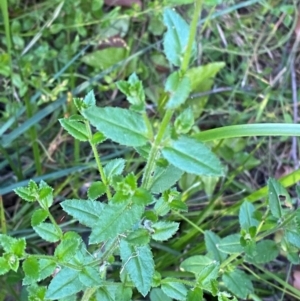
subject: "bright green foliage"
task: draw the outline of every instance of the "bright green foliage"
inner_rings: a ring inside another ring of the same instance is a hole
[[[22,267],[25,274],[25,277],[23,281],[23,284],[26,285],[33,283],[34,283],[39,280],[40,268],[38,259],[36,257],[30,256],[24,261]]]
[[[103,195],[106,191],[106,187],[101,181],[97,181],[97,182],[92,183],[88,190],[88,197],[92,200],[94,200]]]
[[[38,209],[33,212],[31,220],[31,226],[34,227],[40,224],[44,221],[45,221],[48,216],[49,215],[47,210],[43,209]]]
[[[121,175],[124,169],[125,165],[125,160],[120,158],[119,159],[115,159],[110,161],[105,165],[104,170],[106,177],[109,180],[110,184],[114,176]]]
[[[169,145],[165,147],[162,152],[164,157],[173,165],[178,168],[186,172],[198,175],[210,175],[214,176],[218,175],[223,175],[223,170],[221,164],[215,155],[203,144],[194,139],[185,136],[181,136],[176,140],[171,141]]]
[[[80,141],[88,141],[89,134],[88,136],[88,134],[86,125],[81,122],[77,121],[71,120],[71,118],[65,118],[63,119],[59,119],[59,121],[61,125],[71,136]]]
[[[203,301],[203,292],[201,288],[198,287],[194,288],[195,289],[189,291],[187,297],[187,301]]]
[[[165,85],[165,91],[169,93],[169,99],[166,105],[166,109],[175,109],[177,108],[184,103],[187,98],[188,97],[191,90],[191,86],[189,78],[186,76],[182,76],[180,72],[173,72],[168,78]]]
[[[49,242],[56,242],[60,240],[62,236],[62,232],[60,228],[56,227],[52,224],[50,223],[41,223],[38,225],[33,227],[33,228],[40,237]]]
[[[125,269],[130,276],[130,278],[134,283],[138,291],[144,296],[150,291],[152,280],[154,273],[154,263],[152,254],[149,245],[139,246],[131,245],[123,239],[120,244],[120,252],[123,264]]]
[[[187,293],[188,291],[184,284],[181,283],[176,281],[176,279],[169,278],[165,278],[162,282],[161,288],[166,295],[176,300],[186,300]]]
[[[151,235],[154,240],[161,241],[167,240],[171,238],[177,231],[179,227],[179,223],[173,222],[161,222],[163,221],[152,224],[152,228],[154,231],[155,232]]]
[[[105,107],[107,108],[90,107],[82,112],[83,116],[89,120],[92,125],[93,125],[100,131],[108,138],[118,143],[129,146],[141,146],[147,143],[149,134],[147,127],[144,120],[141,115],[135,112],[119,108]]]
[[[194,118],[193,111],[191,107],[188,107],[188,108],[182,111],[176,119],[174,125],[175,125],[175,129],[178,134],[187,134],[191,129],[194,124]]]
[[[63,239],[60,244],[56,247],[54,255],[58,260],[63,261],[67,261],[73,257],[76,252],[78,247],[79,247],[80,241],[78,238],[72,238],[68,239]]]
[[[227,289],[228,289],[234,294],[238,297],[243,299],[247,299],[248,294],[252,293],[253,291],[253,286],[251,281],[248,275],[244,272],[240,270],[237,269],[231,272],[227,273],[226,273],[222,276],[222,280],[223,280]]]

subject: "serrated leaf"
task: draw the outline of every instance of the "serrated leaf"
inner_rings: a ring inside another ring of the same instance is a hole
[[[124,267],[128,273],[131,279],[135,285],[138,291],[145,297],[148,293],[150,291],[152,280],[154,273],[154,262],[152,253],[150,249],[149,245],[140,246],[136,246],[130,245],[126,240],[122,240],[120,244],[120,253]]]
[[[181,75],[180,71],[179,71],[172,73],[168,78],[165,85],[165,91],[169,93],[169,98],[166,104],[166,109],[173,109],[173,110],[177,108],[185,102],[188,97],[190,92],[191,92],[191,86],[189,78]]]
[[[33,202],[36,201],[36,196],[32,195],[32,193],[28,187],[20,187],[14,190],[14,191],[18,196],[24,200],[29,202]]]
[[[189,108],[184,109],[177,117],[174,124],[175,128],[177,134],[187,134],[191,129],[194,124],[194,116],[193,111],[191,107],[187,107]]]
[[[155,288],[151,290],[150,295],[150,300],[153,301],[172,301],[172,299],[165,294],[160,288]]]
[[[151,194],[148,190],[145,189],[140,187],[141,188],[137,188],[133,195],[131,199],[134,204],[141,205],[146,205],[150,204],[153,200],[153,198]]]
[[[33,228],[40,237],[49,242],[55,242],[59,241],[62,237],[62,232],[60,228],[56,228],[53,224],[47,223],[41,223],[38,225],[33,227]]]
[[[167,27],[167,31],[164,37],[163,46],[164,44],[164,51],[166,56],[170,63],[176,66],[181,66],[182,60],[187,47],[190,29],[189,26],[183,18],[179,15],[173,10],[168,8],[164,10],[163,18],[164,23]],[[196,50],[196,45],[194,42],[193,47],[194,54]]]
[[[241,229],[243,229],[247,231],[252,227],[256,227],[259,225],[259,221],[254,217],[255,209],[254,205],[251,203],[247,201],[244,201],[240,208],[239,215],[239,221]]]
[[[216,280],[218,277],[218,273],[220,269],[220,264],[216,262],[213,263],[204,267],[197,276],[197,281],[201,287],[202,289],[212,292],[214,289],[212,285]]]
[[[226,292],[219,292],[218,297],[218,301],[238,301],[235,296],[233,296],[230,294]]]
[[[100,131],[108,138],[118,143],[129,146],[142,146],[148,142],[148,130],[145,122],[142,116],[135,112],[120,108],[107,107],[103,108],[95,107],[90,107],[82,112],[85,118],[87,118],[93,126],[94,126]]]
[[[188,291],[186,287],[181,283],[175,281],[171,278],[165,278],[162,282],[161,287],[164,293],[168,296],[176,300],[186,300],[187,293]]]
[[[279,249],[277,245],[274,241],[265,239],[257,243],[255,248],[254,250],[251,255],[247,254],[245,258],[248,262],[260,264],[264,264],[270,262],[276,258],[279,254]]]
[[[43,300],[47,301],[47,299],[45,299],[46,291],[47,288],[44,286],[39,286],[35,284],[31,284],[33,285],[27,286],[28,296],[28,301],[32,301]]]
[[[4,257],[0,257],[0,275],[3,275],[7,273],[10,269],[10,267],[7,261]]]
[[[46,296],[47,299],[54,300],[64,298],[77,293],[78,292],[84,289],[84,285],[80,282],[79,277],[79,271],[68,268],[63,268],[62,270],[57,273],[50,283],[50,284],[47,291]]]
[[[295,231],[290,230],[286,230],[284,235],[289,243],[290,243],[298,248],[300,248],[300,233]]]
[[[70,120],[66,118],[62,118],[64,119],[59,119],[59,121],[61,125],[71,136],[80,141],[88,141],[89,137],[87,130],[86,125],[81,122],[77,121]]]
[[[121,175],[124,169],[125,165],[125,160],[120,158],[109,161],[106,165],[105,164],[104,170],[106,177],[110,182],[115,175]]]
[[[108,239],[113,238],[127,230],[128,230],[140,219],[142,215],[144,210],[144,206],[133,205],[126,203],[109,204],[100,212],[98,221],[92,226],[92,232],[89,239],[91,245],[92,244],[99,243]]]
[[[129,234],[126,238],[126,241],[131,244],[134,245],[144,245],[148,244],[150,240],[150,236],[148,231],[145,229],[138,229],[130,233]]]
[[[222,252],[229,254],[240,253],[244,250],[240,243],[240,235],[238,234],[233,234],[221,239],[220,243],[217,244],[217,248]]]
[[[281,219],[282,215],[281,198],[282,197],[289,201],[290,203],[290,197],[286,190],[277,180],[270,178],[268,181],[269,201],[269,205],[271,212],[273,216],[279,219]]]
[[[11,269],[16,272],[17,272],[17,271],[19,267],[19,259],[15,254],[9,253],[5,253],[4,252],[3,257],[7,262],[10,268]]]
[[[171,141],[170,145],[163,148],[162,152],[164,157],[172,164],[178,168],[186,172],[193,174],[200,175],[223,176],[223,169],[219,160],[212,152],[210,149],[200,142],[193,138],[185,137],[186,136],[181,136],[176,140]]]
[[[15,240],[14,241],[10,247],[10,252],[17,256],[19,258],[23,257],[25,254],[26,245],[26,241],[25,238],[19,238]]]
[[[50,259],[40,259],[39,262],[39,281],[40,281],[46,278],[52,274],[56,268],[56,262]]]
[[[214,259],[221,263],[226,259],[227,256],[228,255],[218,250],[217,246],[220,244],[221,240],[221,238],[210,230],[206,231],[205,232],[205,244],[209,255]]]
[[[105,141],[106,139],[106,138],[103,133],[99,132],[95,132],[97,133],[93,134],[91,141],[92,144],[96,145],[101,143]]]
[[[247,299],[248,294],[252,293],[253,291],[253,286],[251,281],[248,275],[244,272],[236,269],[237,270],[231,271],[233,272],[223,274],[222,279],[225,283],[225,287],[227,288],[234,294],[238,297],[243,299]]]
[[[98,271],[94,268],[87,266],[79,273],[79,279],[82,284],[88,287],[92,287],[101,285],[102,281],[102,280]]]
[[[115,301],[115,294],[117,287],[116,285],[107,285],[100,287],[96,292],[96,300],[99,301]]]
[[[88,195],[89,199],[94,200],[103,195],[106,191],[106,187],[101,181],[97,181],[92,183],[88,190]]]
[[[154,229],[154,234],[153,232],[152,237],[154,240],[161,241],[167,240],[173,236],[177,231],[179,227],[179,223],[175,222],[167,222],[159,221],[161,222],[153,223],[152,225],[152,229]]]
[[[181,177],[183,173],[183,171],[174,166],[170,164],[165,168],[157,167],[154,174],[154,179],[151,188],[151,192],[154,193],[160,193],[168,189],[174,185]]]
[[[50,213],[46,210],[39,208],[41,209],[36,209],[33,214],[31,220],[31,226],[33,227],[38,225],[44,221],[45,221],[49,214]]]
[[[40,204],[43,208],[48,208],[52,205],[53,201],[53,188],[48,185],[47,183],[42,180],[39,185],[39,198],[38,200]]]
[[[24,260],[22,267],[25,274],[25,278],[23,280],[23,285],[27,285],[36,282],[39,278],[39,262],[37,258],[32,256],[31,256]]]
[[[201,288],[198,287],[194,288],[195,289],[189,291],[187,297],[186,301],[203,301],[203,290]]]
[[[82,224],[91,227],[98,221],[100,213],[104,209],[105,205],[105,204],[92,200],[85,200],[69,199],[71,200],[66,200],[60,203],[63,209],[63,210],[76,219]]]
[[[85,97],[84,96],[83,103],[84,103],[86,107],[94,106],[96,103],[95,94],[94,96],[94,92],[92,89],[90,92],[89,91]]]
[[[196,275],[200,273],[205,267],[210,265],[214,263],[216,261],[207,256],[199,255],[194,255],[196,256],[192,256],[186,259],[180,264],[180,268],[181,270],[190,272],[195,274]]]
[[[74,256],[79,246],[80,242],[80,240],[76,238],[74,239],[63,239],[57,247],[56,247],[54,255],[58,260],[63,261],[67,261]]]

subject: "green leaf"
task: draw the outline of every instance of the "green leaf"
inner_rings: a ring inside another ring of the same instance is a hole
[[[79,246],[80,242],[80,240],[76,238],[72,238],[68,239],[63,239],[60,243],[56,248],[54,254],[54,256],[56,256],[58,260],[63,261],[67,261],[73,257],[77,250]]]
[[[56,267],[56,262],[50,259],[40,259],[39,262],[39,281],[40,281],[46,278],[51,275],[55,271]]]
[[[180,264],[180,268],[181,270],[193,273],[196,275],[198,275],[205,267],[210,265],[214,263],[216,261],[207,256],[199,255],[194,255],[196,256],[192,256],[186,259]]]
[[[59,119],[59,121],[61,125],[71,136],[80,141],[88,141],[89,137],[88,131],[87,130],[86,125],[81,122],[68,119],[69,118],[62,118],[64,119]]]
[[[182,17],[176,13],[173,9],[168,8],[164,10],[163,18],[164,23],[167,27],[167,31],[164,37],[163,45],[165,54],[170,63],[178,67],[181,65],[188,42],[189,34],[190,30],[189,26],[184,19],[180,18]],[[196,51],[196,45],[194,42],[193,47],[193,55]]]
[[[239,215],[239,221],[241,229],[243,229],[247,231],[252,227],[256,227],[259,225],[259,221],[254,217],[255,209],[254,205],[251,203],[247,201],[244,201],[240,208]]]
[[[163,148],[162,152],[164,157],[172,164],[178,168],[186,172],[198,175],[203,175],[222,176],[224,172],[220,162],[218,158],[212,153],[210,149],[200,142],[192,138],[182,136],[175,140],[171,141],[170,145]]]
[[[91,107],[83,111],[83,114],[90,122],[93,125],[107,137],[112,140],[118,143],[129,146],[142,146],[148,142],[148,130],[145,122],[142,116],[135,112],[120,108],[107,107],[105,108]]]
[[[136,111],[141,112],[145,110],[145,95],[142,83],[138,78],[136,74],[134,73],[129,77],[128,81],[118,81],[117,84],[118,89],[124,94],[125,94],[128,101],[131,105],[131,109]]]
[[[257,244],[252,254],[251,253],[252,256],[249,254],[246,255],[245,260],[251,263],[262,264],[264,264],[273,261],[279,254],[279,249],[277,245],[274,241],[265,239],[257,243]]]
[[[150,204],[153,200],[153,198],[150,192],[149,191],[143,188],[137,188],[137,189],[132,197],[132,201],[134,204],[141,205],[146,205]]]
[[[3,257],[7,262],[10,268],[11,269],[16,272],[17,272],[17,271],[19,267],[19,259],[15,254],[9,253],[5,253],[4,252]]]
[[[27,287],[28,295],[28,301],[38,301],[43,300],[47,301],[47,299],[45,299],[46,292],[47,288],[44,286],[39,286],[35,284],[33,284]]]
[[[206,248],[208,252],[209,256],[221,263],[227,258],[227,254],[224,253],[218,250],[217,246],[221,243],[221,238],[210,230],[206,231],[205,232],[205,242]]]
[[[295,246],[295,247],[300,248],[300,233],[296,231],[288,230],[286,230],[284,235],[288,242]]]
[[[120,253],[124,267],[128,273],[131,279],[139,292],[145,297],[148,293],[150,291],[152,280],[154,273],[154,262],[152,254],[149,245],[140,246],[136,246],[130,245],[126,240],[122,240],[120,244]]]
[[[233,296],[230,294],[226,292],[219,292],[218,297],[218,301],[238,301],[235,296]]]
[[[29,202],[33,202],[36,201],[36,195],[33,195],[31,191],[28,187],[20,187],[14,190],[14,192],[22,199]]]
[[[38,281],[39,277],[39,263],[37,258],[32,256],[31,256],[24,260],[23,265],[22,265],[25,276],[23,280],[23,285],[28,285]]]
[[[166,295],[176,300],[186,300],[187,293],[188,291],[185,286],[182,283],[174,281],[176,279],[169,278],[165,278],[162,282],[161,288]]]
[[[92,144],[96,145],[101,143],[106,140],[106,138],[103,133],[99,132],[95,132],[97,133],[93,134],[91,141]]]
[[[155,288],[151,290],[150,295],[150,300],[153,301],[172,301],[172,299],[165,294],[160,288]]]
[[[19,258],[24,256],[25,252],[26,245],[26,241],[25,238],[14,238],[4,234],[0,234],[0,244],[3,248],[5,252],[9,253],[13,253],[15,255]]]
[[[83,200],[69,199],[71,200],[66,200],[60,203],[63,209],[63,210],[76,219],[82,224],[91,227],[98,221],[100,213],[104,209],[105,205],[102,203],[92,200]]]
[[[144,245],[148,244],[150,240],[150,236],[148,231],[145,229],[138,229],[132,232],[126,237],[126,241],[131,244],[134,245]]]
[[[182,105],[188,97],[190,92],[191,92],[191,86],[189,78],[186,76],[182,76],[179,70],[176,72],[172,73],[168,78],[165,85],[165,91],[169,93],[169,98],[166,104],[166,109],[175,109]]]
[[[36,226],[40,224],[48,218],[49,212],[47,210],[43,209],[36,209],[33,214],[31,220],[31,225],[32,227]]]
[[[90,92],[89,91],[85,97],[84,96],[83,103],[85,104],[85,108],[89,108],[88,107],[96,105],[96,101],[95,97],[94,92],[92,89]]]
[[[197,281],[203,290],[210,291],[210,292],[213,290],[212,285],[212,281],[217,279],[219,270],[220,270],[220,264],[215,261],[211,264],[206,266],[201,270],[197,276]]]
[[[88,190],[88,195],[89,199],[90,199],[94,200],[103,195],[106,191],[106,187],[101,181],[97,181],[92,183]]]
[[[79,271],[68,268],[63,268],[62,270],[57,273],[50,283],[50,284],[47,291],[46,296],[47,299],[54,300],[64,298],[77,293],[78,292],[84,289],[84,285],[80,282],[79,277]]]
[[[240,243],[240,235],[238,234],[231,234],[233,235],[225,236],[227,237],[221,239],[220,243],[217,244],[217,248],[222,252],[229,254],[240,253],[242,253],[244,249],[243,248]]]
[[[187,297],[186,301],[203,301],[203,290],[201,288],[198,287],[194,288],[195,289],[189,291]]]
[[[49,208],[53,203],[53,188],[48,185],[47,183],[42,180],[41,181],[39,185],[39,198],[38,200],[40,205],[45,209],[45,208]]]
[[[125,160],[120,158],[109,161],[106,165],[105,164],[104,170],[106,177],[110,182],[115,175],[121,175],[124,169],[125,165]]]
[[[277,180],[270,178],[268,181],[269,201],[269,205],[272,215],[276,218],[281,219],[282,215],[281,199],[290,202],[290,197],[286,190],[284,186],[277,181]]]
[[[167,222],[159,221],[161,222],[153,223],[152,225],[152,229],[154,229],[154,233],[152,234],[152,238],[157,241],[162,241],[167,240],[173,236],[177,231],[179,227],[179,223],[175,222]]]
[[[96,300],[99,301],[115,301],[115,294],[117,287],[118,286],[113,285],[109,286],[105,285],[107,286],[100,287],[96,292]]]
[[[62,232],[60,228],[56,228],[53,224],[47,223],[41,223],[38,225],[33,227],[33,228],[40,237],[49,242],[56,242],[60,240],[62,236]]]
[[[0,257],[0,275],[4,275],[5,274],[10,270],[10,266],[7,261],[6,258],[2,257]]]
[[[117,289],[115,293],[115,297],[114,301],[131,301],[132,299],[132,289],[131,287],[127,287],[123,285],[119,285],[118,287],[117,285]]]
[[[181,177],[183,173],[183,171],[174,166],[170,164],[165,168],[157,167],[154,174],[154,179],[152,184],[151,191],[153,193],[157,193],[157,194],[167,190],[175,184]]]
[[[225,283],[225,287],[227,288],[234,294],[238,297],[243,299],[247,299],[247,296],[251,293],[253,293],[253,286],[251,281],[248,275],[244,272],[236,269],[237,270],[231,271],[233,272],[223,274],[222,279]]]
[[[144,206],[134,205],[126,203],[108,204],[99,214],[99,218],[97,222],[92,226],[92,232],[89,239],[91,245],[92,244],[99,243],[108,239],[113,238],[129,229],[140,219],[142,215],[144,210]]]
[[[188,107],[180,113],[178,117],[176,119],[174,125],[175,125],[175,129],[177,134],[187,134],[191,129],[194,124],[194,116],[193,111],[191,107]]]
[[[88,287],[92,287],[101,285],[102,281],[102,280],[100,277],[100,275],[96,268],[91,268],[93,267],[86,266],[79,274],[79,279],[83,285],[84,285]]]

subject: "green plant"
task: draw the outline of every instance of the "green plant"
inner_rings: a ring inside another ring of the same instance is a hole
[[[257,275],[254,271],[248,271],[250,265],[256,267],[274,260],[282,249],[292,263],[299,263],[298,253],[300,237],[300,210],[293,210],[292,200],[283,185],[273,179],[268,181],[269,199],[258,210],[248,199],[240,205],[239,212],[240,232],[221,238],[211,230],[204,231],[196,224],[188,220],[194,230],[204,234],[206,251],[186,258],[180,264],[181,272],[171,277],[165,277],[155,268],[156,258],[152,256],[151,241],[166,241],[177,233],[180,225],[176,219],[187,220],[182,213],[187,212],[187,206],[175,184],[188,173],[216,181],[226,174],[220,160],[202,141],[251,135],[299,135],[299,127],[280,125],[274,134],[274,125],[241,126],[237,128],[228,127],[198,133],[193,120],[199,116],[193,99],[188,99],[190,93],[203,83],[208,84],[224,63],[216,63],[189,69],[190,64],[198,51],[194,41],[198,16],[201,10],[201,1],[197,1],[191,27],[173,10],[167,8],[164,13],[164,22],[168,29],[164,39],[164,51],[169,62],[180,69],[170,74],[165,84],[164,91],[157,103],[162,118],[160,122],[150,120],[147,114],[143,85],[135,73],[126,81],[117,82],[118,89],[124,93],[130,105],[129,109],[108,107],[102,108],[96,106],[96,100],[93,92],[88,93],[84,99],[75,98],[74,103],[79,113],[59,121],[63,127],[77,140],[90,143],[101,179],[89,187],[86,199],[72,199],[61,202],[62,209],[91,231],[87,247],[78,233],[61,229],[50,210],[53,205],[53,189],[42,180],[39,185],[32,181],[25,187],[16,189],[16,193],[27,202],[37,201],[40,207],[33,212],[31,224],[36,233],[46,241],[57,244],[53,255],[27,254],[25,239],[11,237],[2,233],[0,241],[3,251],[0,261],[0,274],[18,270],[21,261],[24,274],[23,285],[28,286],[29,300],[76,300],[81,291],[81,300],[132,300],[137,292],[145,297],[149,294],[151,300],[202,300],[204,292],[217,296],[218,300],[230,300],[245,299],[255,293],[252,282]],[[109,138],[115,142],[135,149],[145,164],[142,172],[124,174],[126,159],[113,159],[103,166],[96,147]],[[280,244],[266,238],[277,232],[283,232]],[[48,287],[42,284],[47,277],[52,277]],[[289,287],[289,294],[300,295]],[[92,132],[91,125],[98,130]]]

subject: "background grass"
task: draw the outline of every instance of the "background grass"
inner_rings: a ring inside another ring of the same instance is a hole
[[[58,203],[66,198],[84,197],[89,184],[98,178],[89,145],[72,140],[60,127],[57,119],[75,113],[72,97],[81,97],[93,88],[99,105],[126,106],[123,96],[116,90],[115,81],[128,78],[135,71],[143,81],[147,92],[148,112],[154,119],[158,115],[156,103],[164,81],[171,71],[162,51],[162,36],[165,29],[162,23],[162,12],[164,7],[172,3],[180,3],[185,1],[145,1],[141,7],[136,0],[132,7],[110,6],[99,1],[88,0],[42,1],[10,0],[8,6],[5,0],[0,0],[2,15],[1,19],[0,60],[0,111],[0,187],[2,220],[1,230],[15,236],[25,236],[33,252],[44,250],[51,253],[54,246],[43,243],[30,227],[32,205],[22,203],[11,190],[26,183],[29,179],[46,181],[54,187],[56,202],[54,215],[65,229],[73,229],[85,235],[85,230],[64,219]],[[294,30],[298,28],[297,1],[253,1],[205,1],[203,14],[199,20],[197,40],[200,46],[196,65],[222,61],[226,64],[216,78],[213,89],[192,97],[199,97],[199,118],[196,123],[202,131],[224,126],[253,123],[297,123],[297,93],[299,57],[297,52],[298,40]],[[153,244],[157,266],[163,276],[174,276],[179,262],[187,256],[204,252],[203,231],[209,228],[222,236],[238,231],[237,217],[238,207],[245,198],[260,205],[259,201],[267,195],[265,187],[268,177],[285,178],[285,186],[292,186],[299,181],[298,145],[296,139],[281,136],[277,137],[245,137],[215,141],[210,144],[228,168],[226,177],[217,181],[186,175],[178,184],[189,207],[189,212],[175,218],[182,221],[181,235],[163,244]],[[252,272],[255,283],[257,300],[299,300],[300,293],[291,286],[293,267],[288,267],[283,253],[280,258],[263,270],[254,266]],[[108,142],[101,146],[102,161],[123,156],[129,161],[126,172],[140,170],[141,163],[131,150]],[[25,300],[20,283],[21,271],[0,278],[0,300]],[[176,9],[189,23],[193,5],[179,5]],[[295,187],[290,190],[296,201]]]

